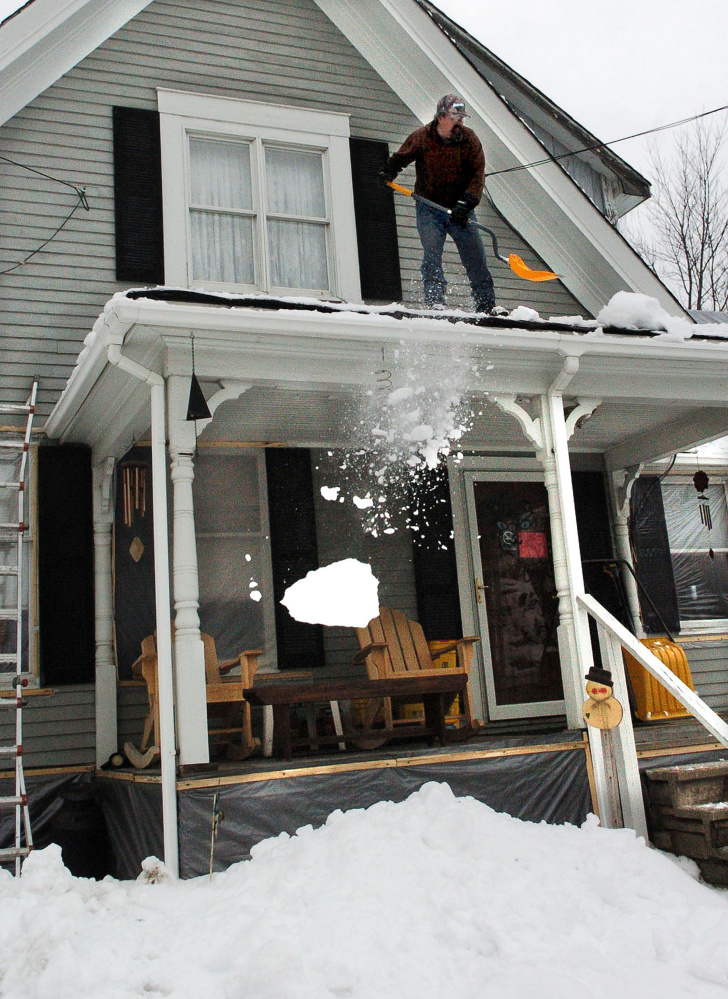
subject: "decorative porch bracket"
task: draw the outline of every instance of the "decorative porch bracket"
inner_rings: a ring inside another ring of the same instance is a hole
[[[101,767],[118,748],[117,680],[113,641],[112,545],[114,512],[112,500],[112,489],[115,459],[111,456],[93,462],[92,471],[95,605],[95,708],[96,730],[96,766]]]
[[[230,400],[238,398],[252,388],[252,383],[246,383],[233,380],[220,380],[220,388],[206,401],[212,417],[196,421],[198,434],[202,432],[211,422],[218,407],[223,403]]]
[[[602,399],[582,399],[578,398],[576,406],[570,411],[566,421],[566,427],[567,439],[571,439],[580,422],[587,420],[601,403]]]
[[[511,415],[518,421],[525,436],[533,445],[536,451],[540,452],[544,446],[544,442],[541,419],[532,417],[522,405],[517,402],[516,394],[499,394],[492,399],[501,411]]]

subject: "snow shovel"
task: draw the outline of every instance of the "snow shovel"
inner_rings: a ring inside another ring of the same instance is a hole
[[[556,280],[559,275],[550,271],[533,270],[527,266],[520,256],[512,253],[506,258],[500,254],[496,235],[491,229],[480,223],[468,220],[468,224],[489,234],[492,241],[493,251],[496,257],[502,262],[509,265],[513,272],[518,276],[524,279],[536,282]],[[430,207],[450,215],[452,211],[417,194],[403,186],[392,181],[387,183],[390,188]]]

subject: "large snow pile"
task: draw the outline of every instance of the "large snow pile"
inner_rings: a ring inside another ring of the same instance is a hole
[[[631,831],[603,831],[592,818],[581,828],[527,823],[494,811],[471,798],[455,799],[447,785],[428,784],[402,804],[380,803],[366,810],[333,813],[322,829],[305,828],[258,844],[251,859],[213,877],[177,883],[94,882],[70,877],[55,846],[31,855],[18,882],[6,873],[0,880],[0,974],[4,999],[130,999],[134,997],[181,999],[447,999],[644,999],[724,999],[728,985],[727,896],[697,883],[687,868],[646,847]]]

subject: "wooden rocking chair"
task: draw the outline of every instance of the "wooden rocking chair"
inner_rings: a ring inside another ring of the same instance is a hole
[[[216,742],[228,744],[229,755],[236,759],[245,759],[253,751],[255,744],[252,734],[250,706],[243,696],[244,688],[251,687],[258,667],[258,657],[262,654],[261,650],[246,650],[235,659],[219,664],[213,637],[201,632],[204,649],[208,714],[219,718],[222,727],[208,727],[208,735]],[[150,635],[142,641],[142,654],[132,666],[133,675],[144,679],[147,687],[149,709],[144,727],[140,753],[127,743],[124,751],[136,767],[146,766],[159,752],[159,710],[156,635]],[[233,677],[222,676],[240,663],[241,675]],[[239,707],[242,713],[242,723],[233,727],[234,714]],[[229,737],[241,732],[241,744],[234,743]],[[153,743],[149,745],[153,733]]]
[[[477,637],[468,637],[448,642],[433,642],[431,650],[420,624],[407,619],[402,611],[381,607],[379,617],[372,619],[366,627],[356,629],[360,650],[354,661],[364,662],[370,679],[382,679],[390,677],[439,675],[445,672],[468,672],[473,654],[473,645],[481,639]],[[375,736],[376,730],[371,727],[379,710],[383,705],[385,726],[390,729],[394,726],[408,724],[408,719],[393,719],[391,698],[385,698],[380,701],[368,700],[363,726]],[[456,719],[463,723],[465,732],[472,732],[474,725],[468,687],[462,692],[462,710]],[[432,650],[437,658],[455,652],[455,667],[438,668],[433,663]]]

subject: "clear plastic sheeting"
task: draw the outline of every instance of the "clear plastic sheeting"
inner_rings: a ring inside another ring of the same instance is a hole
[[[662,492],[681,621],[728,618],[728,512],[724,485],[719,482],[706,487],[705,494],[709,504],[711,528],[701,519],[698,495],[692,483],[662,483]]]
[[[265,649],[265,614],[272,616],[272,588],[269,581],[268,552],[264,529],[264,509],[260,486],[258,453],[252,450],[214,451],[201,448],[195,462],[194,497],[199,581],[200,629],[214,638],[219,659],[230,659],[246,649]]]

